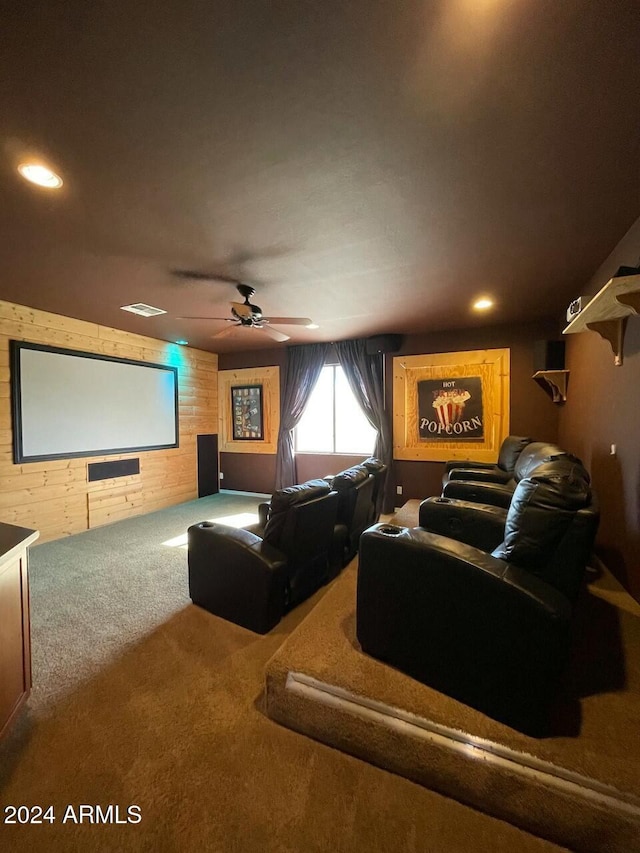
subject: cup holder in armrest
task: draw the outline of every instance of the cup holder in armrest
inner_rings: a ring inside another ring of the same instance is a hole
[[[392,536],[397,536],[402,534],[406,528],[390,524],[383,524],[377,527],[377,532],[385,535]]]

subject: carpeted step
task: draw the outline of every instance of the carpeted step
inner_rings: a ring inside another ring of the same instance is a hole
[[[266,707],[268,716],[281,724],[546,838],[577,850],[630,851],[640,837],[640,747],[632,734],[631,721],[640,718],[640,694],[634,673],[623,689],[586,695],[579,701],[579,724],[559,716],[555,735],[538,740],[517,732],[361,653],[355,634],[356,566],[352,564],[271,659],[266,670]],[[621,609],[617,614],[626,659],[640,660],[640,618]]]

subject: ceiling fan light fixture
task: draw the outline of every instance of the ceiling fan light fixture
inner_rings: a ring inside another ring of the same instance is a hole
[[[27,181],[43,188],[50,189],[57,189],[63,186],[63,182],[62,178],[42,163],[31,162],[27,162],[19,165],[17,169],[20,175]]]
[[[231,302],[231,318],[196,316],[182,316],[177,319],[202,320],[218,320],[227,322],[232,325],[215,333],[212,338],[226,337],[231,334],[237,329],[251,329],[258,330],[275,340],[279,342],[290,340],[290,335],[273,328],[273,325],[283,325],[302,326],[312,329],[320,328],[308,317],[273,316],[269,317],[263,316],[261,308],[248,300],[256,292],[252,286],[238,282],[235,287],[244,298],[244,302]]]

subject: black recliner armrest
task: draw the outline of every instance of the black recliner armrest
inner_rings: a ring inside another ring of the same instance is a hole
[[[264,529],[268,521],[271,508],[270,502],[261,502],[258,506],[259,526]]]
[[[461,467],[451,469],[448,473],[448,477],[449,481],[456,480],[471,480],[479,482],[483,482],[503,484],[509,481],[513,475],[494,466],[490,469],[463,468]]]
[[[496,468],[495,463],[477,462],[466,460],[450,460],[445,463],[445,473],[448,474],[454,469],[460,468],[464,468],[476,470],[492,470]]]
[[[280,621],[287,604],[286,558],[282,553],[249,531],[210,522],[202,522],[188,528],[188,552],[189,590],[192,601],[212,613],[258,633],[266,633]]]
[[[507,511],[500,507],[448,498],[432,497],[421,502],[419,512],[419,526],[429,532],[446,536],[488,552],[492,551],[504,540]]]
[[[453,498],[471,502],[488,504],[509,509],[514,489],[507,485],[492,483],[485,483],[468,480],[450,480],[444,487],[442,493],[443,497]]]

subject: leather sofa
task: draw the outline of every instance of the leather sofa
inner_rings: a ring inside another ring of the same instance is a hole
[[[533,441],[530,437],[525,437],[510,435],[505,438],[500,449],[497,463],[493,464],[460,460],[451,460],[445,463],[445,472],[443,476],[443,488],[451,479],[462,480],[475,480],[487,482],[506,483],[513,478],[514,469],[520,455],[527,445]]]
[[[472,479],[452,478],[444,485],[441,496],[494,505],[508,508],[518,483],[532,474],[539,465],[548,460],[560,457],[579,462],[576,458],[559,447],[555,444],[544,442],[531,442],[521,451],[516,462],[512,476],[505,482],[480,481],[479,473]]]
[[[338,495],[325,480],[313,480],[306,483],[279,490],[272,497],[268,512],[261,514],[266,523],[238,529],[211,522],[201,522],[188,528],[188,556],[189,590],[192,601],[212,613],[258,633],[266,633],[279,622],[283,614],[317,590],[329,577],[329,562],[338,506]]]
[[[451,507],[433,498],[420,516],[431,523],[431,530],[377,525],[364,533],[361,540],[357,600],[357,635],[363,651],[401,670],[420,681],[511,726],[533,735],[546,734],[556,690],[568,662],[573,605],[598,526],[598,505],[583,467],[550,460],[517,484],[508,509],[455,501],[459,540],[432,531],[448,530]]]

